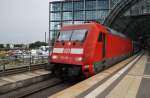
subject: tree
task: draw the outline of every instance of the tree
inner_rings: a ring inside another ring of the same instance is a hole
[[[47,43],[38,41],[30,44],[29,43],[29,48],[34,49],[38,48],[42,46],[47,46],[49,44]]]
[[[24,45],[25,44],[15,44],[14,47],[22,48]]]
[[[2,44],[0,44],[0,48],[4,48],[4,45]]]
[[[10,49],[8,48],[10,48],[10,44],[6,44],[6,48]]]

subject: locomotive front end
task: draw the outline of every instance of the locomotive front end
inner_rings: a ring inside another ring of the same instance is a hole
[[[88,30],[81,29],[79,30],[68,30],[60,31],[57,39],[54,45],[54,47],[52,53],[51,62],[63,64],[77,65],[81,65],[83,64],[84,52],[84,42],[87,31]]]
[[[64,77],[69,76],[69,77],[78,76],[80,75],[82,70],[82,66],[83,66],[85,62],[84,59],[85,58],[84,55],[85,51],[84,46],[85,48],[86,37],[88,33],[88,30],[84,28],[79,28],[72,26],[73,27],[68,26],[70,27],[65,27],[61,29],[55,42],[54,45],[51,57],[51,62],[54,66],[52,70],[54,73],[60,75]]]

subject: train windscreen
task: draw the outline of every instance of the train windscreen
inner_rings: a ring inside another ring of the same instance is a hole
[[[83,29],[79,30],[72,30],[62,31],[60,32],[58,37],[58,41],[83,41],[85,38],[87,34],[87,30]]]
[[[72,34],[72,31],[62,31],[60,32],[59,33],[58,40],[61,41],[69,41]]]

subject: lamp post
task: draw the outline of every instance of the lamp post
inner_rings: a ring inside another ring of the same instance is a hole
[[[47,35],[45,31],[45,33],[45,44],[47,41],[46,42]]]

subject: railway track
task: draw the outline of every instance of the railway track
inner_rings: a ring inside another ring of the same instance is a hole
[[[5,93],[1,95],[0,94],[0,98],[46,98],[50,95],[52,95],[71,86],[75,84],[76,83],[78,82],[68,82],[67,80],[67,82],[55,77],[53,76],[55,75],[50,74],[49,77],[49,79],[44,81],[39,82],[32,84],[31,85],[16,89],[12,91]]]
[[[0,98],[20,98],[25,97],[40,91],[41,90],[48,88],[50,88],[63,83],[62,82],[60,79],[59,79],[52,76],[51,77],[51,78],[45,81],[39,82],[25,87],[17,89],[7,93],[0,95]]]
[[[27,66],[20,67],[8,69],[2,70],[0,70],[0,76],[2,76],[14,74],[25,72],[30,71],[41,69],[44,69],[46,64],[47,63],[43,64],[40,64]]]
[[[49,96],[61,91],[74,85],[80,81],[73,81],[75,82],[71,81],[70,82],[66,81],[68,82],[57,79],[59,78],[54,78],[52,79],[48,80],[43,82],[44,83],[39,84],[41,83],[35,85],[37,89],[34,91],[33,89],[33,92],[31,92],[23,96],[17,98],[47,98]],[[56,80],[56,81],[52,83],[52,81],[50,80]],[[40,88],[40,86],[41,84],[42,88]],[[43,84],[48,84],[46,85]]]

